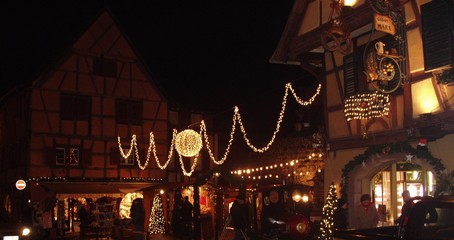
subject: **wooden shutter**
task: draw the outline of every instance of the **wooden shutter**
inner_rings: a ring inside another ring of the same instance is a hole
[[[454,10],[452,0],[437,0],[421,5],[422,32],[423,42],[424,64],[425,71],[429,72],[453,66],[454,60],[454,39],[453,35],[454,27],[453,21]]]
[[[56,164],[56,153],[55,148],[51,147],[45,147],[43,150],[44,156],[49,166],[55,166]]]
[[[90,120],[91,114],[91,107],[92,105],[91,98],[90,96],[86,96],[80,95],[81,96],[77,96],[76,106],[77,110],[77,120]]]
[[[344,96],[345,98],[352,95],[356,94],[358,91],[357,60],[356,54],[352,53],[343,57],[344,77]]]
[[[92,153],[91,149],[83,149],[83,152],[81,152],[79,157],[81,160],[81,161],[80,165],[85,168],[91,166],[92,158]]]
[[[72,120],[74,117],[74,100],[73,95],[69,94],[61,94],[60,99],[60,115],[61,119],[66,120]]]
[[[118,148],[119,147],[113,147],[112,149],[111,147],[110,154],[110,164],[115,165],[117,165],[118,166],[120,162],[119,161],[121,157],[122,157]]]

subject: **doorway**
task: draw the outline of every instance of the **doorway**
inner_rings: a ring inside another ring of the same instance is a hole
[[[434,196],[435,180],[433,173],[429,170],[417,164],[412,164],[399,162],[395,162],[388,165],[373,176],[370,182],[374,202],[380,214],[380,225],[383,226],[393,225],[396,218],[400,215],[403,202],[401,194],[404,190],[409,190],[411,197],[420,196]]]

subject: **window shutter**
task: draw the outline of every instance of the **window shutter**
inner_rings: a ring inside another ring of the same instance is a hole
[[[344,96],[345,98],[352,95],[356,94],[358,90],[358,86],[357,65],[356,67],[357,62],[356,55],[353,53],[343,57],[344,77]]]
[[[452,0],[437,0],[421,5],[422,32],[423,42],[424,64],[425,71],[429,72],[442,69],[443,68],[452,67],[454,62],[454,39],[453,35],[454,30],[453,7]]]
[[[91,112],[91,97],[89,96],[78,96],[77,107],[77,120],[90,120]]]
[[[73,95],[65,94],[61,94],[60,99],[60,115],[61,119],[65,120],[69,120],[73,119],[74,106],[73,104],[74,100]]]
[[[118,148],[119,147],[113,147],[112,149],[111,147],[110,156],[110,164],[119,166],[119,161],[122,157]]]
[[[83,149],[83,152],[81,152],[79,157],[81,160],[81,161],[80,165],[85,168],[91,166],[92,156],[92,151],[89,149]]]
[[[56,164],[56,153],[55,148],[51,147],[47,147],[43,149],[44,156],[46,160],[47,161],[49,166],[55,166]]]
[[[142,102],[140,101],[132,101],[131,103],[130,114],[131,124],[136,125],[141,125],[143,121],[143,116],[142,118],[143,112]]]

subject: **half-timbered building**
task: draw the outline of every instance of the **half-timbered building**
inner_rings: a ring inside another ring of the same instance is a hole
[[[325,111],[327,154],[325,161],[324,177],[325,195],[331,182],[337,185],[339,196],[348,200],[350,208],[349,219],[352,224],[354,206],[359,204],[361,194],[370,193],[381,214],[381,224],[391,223],[399,216],[402,202],[400,195],[403,190],[410,190],[413,196],[437,195],[447,191],[442,185],[442,178],[452,182],[452,176],[448,176],[454,169],[453,153],[454,139],[454,69],[454,17],[453,0],[428,1],[405,1],[359,0],[352,6],[347,5],[349,1],[333,0],[312,1],[296,0],[278,45],[270,61],[282,64],[297,64],[317,78],[323,85]]]
[[[172,128],[203,120],[204,115],[200,113],[196,114],[186,111],[169,110],[167,98],[163,91],[156,83],[146,65],[109,10],[102,10],[97,19],[81,32],[76,39],[50,66],[28,82],[14,88],[2,97],[0,109],[0,158],[1,202],[12,214],[19,215],[29,203],[39,203],[48,198],[63,200],[69,203],[66,199],[110,197],[116,199],[138,190],[149,189],[143,202],[146,210],[146,223],[151,209],[152,199],[157,193],[153,186],[162,186],[168,182],[179,182],[189,180],[182,173],[180,164],[173,159],[167,166],[172,136]],[[198,172],[212,168],[204,157],[194,170]],[[135,134],[139,154],[132,153],[128,157],[124,157],[135,144],[131,140]],[[13,186],[17,180],[24,180],[26,185],[25,189],[17,189]],[[157,149],[150,148],[150,131],[154,135],[153,144]],[[155,154],[161,162],[161,168],[155,160]],[[210,142],[214,135],[209,132]],[[119,147],[120,139],[123,154]],[[66,208],[76,207],[69,204]]]

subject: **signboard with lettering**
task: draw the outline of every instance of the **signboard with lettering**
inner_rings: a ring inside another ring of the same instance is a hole
[[[391,35],[395,35],[396,32],[396,28],[394,23],[392,19],[388,16],[376,13],[374,15],[375,28],[378,32],[379,31],[391,34]]]

